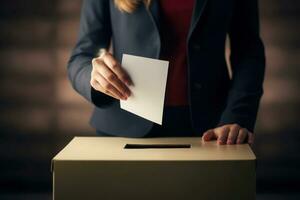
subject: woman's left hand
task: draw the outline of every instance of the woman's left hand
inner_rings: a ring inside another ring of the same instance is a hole
[[[254,134],[246,129],[242,127],[237,124],[228,124],[213,129],[207,130],[203,135],[201,140],[206,141],[217,140],[218,144],[224,145],[225,144],[240,144],[248,142],[246,143],[252,144],[254,140]]]

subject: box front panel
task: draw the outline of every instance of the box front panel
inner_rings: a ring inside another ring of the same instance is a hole
[[[254,161],[189,161],[185,162],[179,161],[165,161],[161,162],[157,161],[132,161],[128,162],[124,161],[113,161],[107,162],[93,161],[78,162],[72,161],[55,162],[54,185],[54,200],[60,200],[73,199],[71,200],[84,199],[123,200],[152,200],[156,199],[171,200],[193,200],[198,199],[213,200],[217,199],[244,200],[251,200],[255,199],[255,165]]]

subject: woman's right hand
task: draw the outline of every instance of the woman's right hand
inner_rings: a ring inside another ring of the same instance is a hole
[[[102,56],[92,59],[92,68],[90,84],[96,90],[119,100],[126,100],[130,96],[131,92],[128,86],[133,84],[129,76],[113,56],[109,52],[105,52],[100,55]]]

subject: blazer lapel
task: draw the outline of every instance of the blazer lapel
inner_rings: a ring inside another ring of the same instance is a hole
[[[208,0],[195,0],[195,3],[192,16],[190,29],[189,32],[189,36],[188,36],[189,38],[191,34],[194,30],[202,14]],[[158,0],[153,0],[150,5],[149,8],[149,12],[153,19],[158,30],[160,30],[160,22],[159,24],[160,18],[160,11],[159,4]]]
[[[195,0],[195,3],[193,11],[192,19],[191,24],[194,25],[198,22],[202,14],[207,2],[207,0]]]
[[[153,19],[156,27],[157,27],[157,30],[160,30],[160,24],[159,22],[160,18],[159,20],[160,16],[160,10],[158,0],[153,0],[150,5],[149,8],[149,13]]]
[[[153,25],[154,28],[157,35],[157,49],[155,57],[156,58],[158,59],[160,55],[161,47],[160,27],[159,18],[159,5],[158,0],[153,0],[151,4],[149,5],[149,9],[147,9],[147,11],[152,21]]]
[[[195,4],[194,6],[193,13],[191,21],[191,25],[189,31],[188,37],[189,39],[196,26],[199,21],[208,0],[195,0]]]
[[[199,21],[205,7],[208,0],[195,0],[191,22],[191,24],[188,35],[188,39],[189,39],[196,26]],[[160,12],[160,8],[158,0],[153,0],[150,5],[148,11],[149,14],[154,24],[153,24],[156,29],[157,33],[159,37],[159,40],[160,41]],[[159,56],[159,52],[157,53],[157,57]],[[159,45],[159,50],[160,52],[160,47]],[[160,46],[161,44],[160,44],[160,42],[159,43]]]

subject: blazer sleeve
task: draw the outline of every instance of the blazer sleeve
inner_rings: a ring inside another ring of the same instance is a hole
[[[107,49],[109,46],[111,38],[111,26],[109,10],[109,0],[84,0],[82,5],[80,23],[78,40],[75,47],[72,52],[71,56],[68,63],[68,76],[73,88],[80,94],[95,105],[99,107],[107,106],[113,102],[114,98],[97,91],[91,87],[90,83],[92,67],[92,59],[97,56],[99,49],[103,48]]]
[[[230,55],[230,59],[232,70],[232,79],[226,106],[220,118],[219,126],[227,124],[236,123],[245,128],[253,132],[256,120],[260,99],[263,93],[263,84],[265,69],[265,59],[264,46],[259,35],[259,25],[258,4],[257,0],[242,0],[244,1],[237,0],[235,4],[232,21],[230,27],[229,33],[231,54]]]

